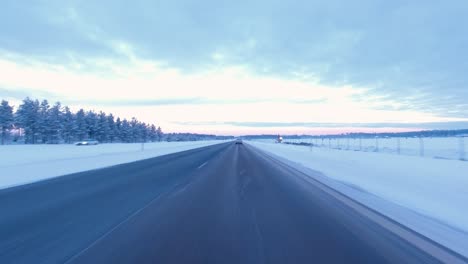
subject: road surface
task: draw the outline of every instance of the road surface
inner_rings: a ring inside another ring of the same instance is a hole
[[[246,144],[226,143],[102,169],[74,174],[36,183],[0,191],[0,263],[439,263],[441,259],[413,244],[328,192],[318,185],[304,179],[303,175]],[[458,261],[465,261],[451,252],[435,245]]]

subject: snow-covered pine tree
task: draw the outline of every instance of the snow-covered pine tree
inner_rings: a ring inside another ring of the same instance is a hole
[[[28,97],[23,100],[22,104],[21,104],[16,112],[15,119],[16,117],[16,122],[20,127],[24,129],[25,135],[25,143],[35,144],[37,142],[38,132],[39,124],[38,126],[40,104],[38,100],[33,100]]]
[[[122,141],[128,143],[132,142],[133,137],[132,136],[132,129],[128,120],[124,119],[122,122],[121,127],[121,135]]]
[[[115,137],[116,137],[118,141],[123,142],[124,142],[123,138],[122,129],[122,122],[120,118],[118,117],[115,122]]]
[[[71,143],[74,138],[75,135],[74,130],[74,125],[75,121],[74,114],[73,114],[68,106],[65,106],[63,112],[63,117],[62,119],[63,123],[61,136],[65,142],[66,143]]]
[[[81,109],[76,113],[75,118],[75,120],[73,126],[73,136],[75,139],[80,141],[85,139],[88,135],[87,125],[86,120],[86,115],[83,109]]]
[[[116,127],[114,119],[114,116],[111,114],[110,113],[107,117],[107,122],[109,130],[108,133],[108,139],[110,143],[113,143],[115,141],[116,133]]]
[[[162,141],[163,137],[163,133],[161,127],[158,127],[157,130],[157,135],[158,141]]]
[[[141,142],[146,142],[148,141],[149,129],[148,125],[146,123],[142,122],[141,124],[140,122],[141,132]]]
[[[153,142],[157,140],[157,135],[156,128],[154,124],[152,124],[149,129],[150,130],[149,133],[149,139],[152,143]]]
[[[136,118],[134,117],[133,116],[130,122],[131,132],[131,142],[135,143],[139,141],[140,134],[139,125],[139,124]]]
[[[49,110],[50,106],[47,100],[43,100],[40,104],[39,108],[38,129],[38,135],[41,141],[41,143],[45,143],[49,141],[50,137],[50,128],[51,122],[49,114]]]
[[[60,102],[57,102],[49,109],[48,114],[48,120],[49,126],[47,132],[48,130],[48,141],[49,141],[56,144],[59,143],[62,139],[61,137],[63,128],[65,124],[64,121],[64,116],[62,110],[62,106]]]
[[[105,113],[101,111],[98,115],[97,132],[97,139],[101,142],[107,142],[109,137],[110,129],[107,117]]]
[[[93,111],[88,111],[85,116],[87,132],[87,138],[90,139],[96,139],[97,134],[98,130],[98,118],[97,114]]]
[[[7,137],[7,134],[11,128],[12,128],[14,119],[13,118],[13,107],[9,105],[8,101],[2,100],[0,104],[0,124],[1,142],[2,146],[4,144]]]

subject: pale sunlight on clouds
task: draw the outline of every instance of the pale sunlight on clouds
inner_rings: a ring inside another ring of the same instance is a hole
[[[5,1],[0,11],[0,32],[0,96],[17,102],[22,94],[61,101],[73,105],[88,105],[107,111],[111,107],[150,106],[159,112],[174,104],[187,110],[202,108],[211,113],[218,106],[235,107],[238,113],[255,110],[263,113],[256,122],[292,115],[290,119],[300,119],[304,122],[318,122],[315,118],[356,123],[373,122],[378,119],[406,123],[463,120],[468,116],[468,86],[466,50],[468,43],[468,4],[464,0],[419,2],[374,0],[357,2],[337,0],[319,1],[211,1],[176,0],[172,1],[121,1],[102,0],[94,1]],[[271,103],[268,111],[255,107],[255,103]],[[199,118],[187,112],[187,121]],[[212,113],[204,119],[218,119]],[[274,113],[280,108],[283,112],[267,115],[263,112]],[[324,115],[313,116],[318,111]]]
[[[290,133],[294,131],[316,132],[321,128],[325,132],[341,126],[343,132],[359,129],[411,129],[466,128],[468,116],[468,66],[466,50],[468,43],[468,4],[464,0],[419,2],[398,0],[352,1],[333,0],[323,1],[304,0],[284,1],[194,1],[190,0],[156,1],[143,0],[129,1],[100,0],[92,1],[5,1],[0,12],[0,39],[0,97],[17,105],[25,96],[62,102],[75,108],[84,107],[100,110],[159,124],[167,131],[208,131],[227,133],[266,131]]]
[[[53,100],[59,100],[75,109],[83,107],[112,112],[120,116],[129,118],[135,116],[144,121],[160,123],[169,131],[185,131],[194,129],[198,132],[238,133],[243,130],[247,133],[262,132],[272,132],[278,130],[282,133],[295,132],[317,132],[321,129],[297,126],[289,128],[281,127],[260,128],[228,124],[233,122],[254,123],[270,122],[339,123],[348,127],[346,131],[352,131],[351,127],[356,123],[415,123],[457,121],[464,119],[441,117],[430,113],[411,110],[386,110],[378,109],[379,105],[397,104],[384,98],[368,94],[367,89],[348,85],[338,86],[330,86],[322,85],[317,82],[257,75],[252,73],[243,65],[220,68],[213,67],[196,73],[184,73],[179,70],[166,67],[161,63],[137,58],[128,45],[121,44],[120,49],[125,50],[129,60],[117,60],[105,59],[92,61],[88,60],[74,61],[73,65],[60,65],[22,58],[19,62],[9,59],[19,55],[4,56],[0,61],[0,71],[3,75],[0,81],[0,87],[6,87],[5,93],[26,90],[33,96],[45,93],[50,94]],[[331,132],[337,129],[321,130]],[[103,69],[96,71],[86,69]],[[196,124],[204,124],[203,128]],[[12,98],[18,100],[22,98]]]

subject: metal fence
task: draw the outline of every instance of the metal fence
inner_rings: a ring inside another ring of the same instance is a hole
[[[456,159],[466,161],[467,159],[465,147],[466,135],[465,136],[451,137],[379,137],[367,138],[357,137],[328,137],[297,138],[291,139],[285,138],[284,143],[289,144],[308,146],[312,148],[316,147],[340,150],[351,151],[376,152],[381,153],[389,153],[399,155],[406,155],[446,159]]]

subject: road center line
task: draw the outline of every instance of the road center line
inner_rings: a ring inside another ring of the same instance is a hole
[[[208,162],[206,162],[202,164],[196,169],[200,169],[205,166]]]

